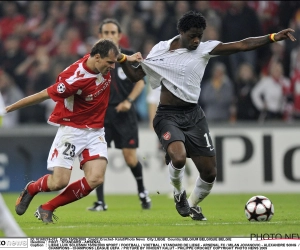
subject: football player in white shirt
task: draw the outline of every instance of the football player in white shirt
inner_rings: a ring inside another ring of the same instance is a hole
[[[189,216],[194,220],[207,220],[198,204],[210,193],[216,178],[217,174],[215,150],[210,135],[206,119],[201,107],[197,104],[201,89],[201,82],[205,68],[210,58],[214,56],[227,55],[243,51],[253,50],[268,44],[287,39],[296,40],[292,34],[293,30],[289,28],[276,33],[258,37],[251,37],[238,41],[226,43],[219,41],[213,41],[201,42],[206,25],[206,21],[201,13],[194,11],[189,11],[180,18],[177,25],[179,35],[167,41],[156,43],[144,61],[139,51],[135,55],[136,61],[140,62],[140,66],[136,68],[132,67],[126,60],[126,55],[119,55],[118,59],[122,61],[122,67],[127,76],[134,82],[142,78],[147,74],[152,88],[161,87],[160,103],[153,121],[153,127],[170,160],[168,165],[171,183],[174,187],[174,199],[178,213],[184,217]],[[194,189],[187,200],[185,189],[182,184],[185,169],[186,157],[190,157],[199,172]]]

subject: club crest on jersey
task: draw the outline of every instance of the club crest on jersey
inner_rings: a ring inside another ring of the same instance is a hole
[[[65,83],[59,83],[57,86],[57,92],[60,93],[64,93],[66,89],[65,85],[63,84]]]
[[[171,137],[171,133],[169,131],[163,134],[163,139],[165,140],[169,140]]]
[[[118,72],[118,76],[121,80],[125,80],[127,77],[124,72],[122,68],[120,66],[117,71]]]

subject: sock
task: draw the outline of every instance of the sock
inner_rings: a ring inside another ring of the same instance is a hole
[[[96,192],[98,201],[100,201],[104,203],[104,183],[100,184],[96,189]]]
[[[136,166],[134,168],[130,168],[132,173],[135,178],[137,183],[138,191],[140,193],[145,191],[145,190],[144,186],[143,181],[142,166],[140,162],[138,162]]]
[[[172,161],[168,164],[169,174],[169,175],[171,182],[171,183],[174,187],[174,194],[178,194],[183,192],[184,190],[184,186],[183,188],[182,182],[184,175],[185,170],[185,166],[181,169],[177,169],[173,166]]]
[[[6,205],[4,199],[3,200],[1,193],[0,196],[0,230],[2,230],[4,232],[4,236],[9,237],[26,237],[26,235],[20,227],[12,215],[10,211]]]
[[[28,190],[29,194],[33,196],[40,192],[50,192],[50,190],[47,185],[47,180],[50,174],[48,174],[40,178],[36,181],[28,186]]]
[[[208,183],[204,181],[198,175],[194,189],[188,199],[188,204],[189,202],[190,207],[194,207],[198,205],[210,192],[213,186],[214,182],[210,183]]]
[[[42,206],[43,209],[53,211],[58,207],[71,203],[82,198],[86,196],[93,190],[88,184],[85,177],[80,180],[74,182],[68,185],[64,191],[60,194],[51,200],[44,204]]]

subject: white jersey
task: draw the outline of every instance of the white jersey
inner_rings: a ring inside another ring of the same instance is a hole
[[[177,36],[167,41],[161,41],[152,48],[146,59],[141,62],[141,65],[145,73],[148,75],[150,84],[153,89],[159,87],[162,82],[169,91],[177,97],[184,101],[191,103],[197,103],[199,98],[201,89],[200,84],[207,64],[210,58],[215,56],[209,54],[221,41],[213,41],[201,42],[196,50],[189,50],[185,48],[182,48],[170,51],[170,46],[173,40],[174,40],[180,36]]]

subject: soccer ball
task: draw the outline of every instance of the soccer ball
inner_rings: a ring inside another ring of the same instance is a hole
[[[248,220],[251,221],[270,221],[274,214],[274,206],[270,199],[264,196],[260,195],[256,195],[256,196],[251,197],[247,202],[245,206],[245,214]]]

